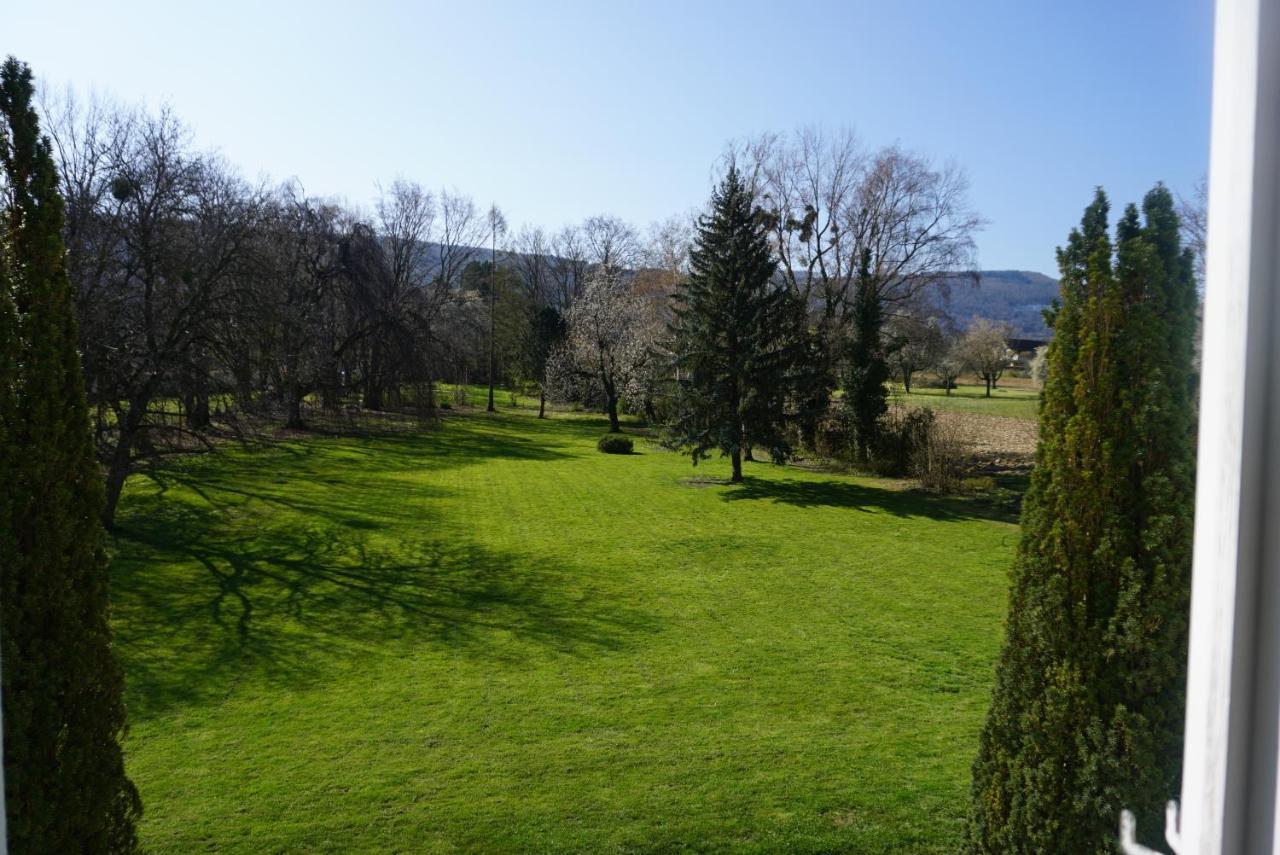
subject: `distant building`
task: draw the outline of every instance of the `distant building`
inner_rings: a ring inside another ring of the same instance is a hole
[[[1010,361],[1009,368],[1029,370],[1037,349],[1048,344],[1048,340],[1031,338],[1008,338],[1006,344],[1013,355]]]

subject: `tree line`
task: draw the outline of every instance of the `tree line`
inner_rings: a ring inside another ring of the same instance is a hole
[[[437,382],[499,381],[545,385],[544,370],[552,344],[564,337],[565,318],[586,289],[591,270],[629,270],[671,254],[672,223],[656,225],[649,239],[615,216],[594,216],[552,234],[532,226],[510,236],[498,233],[497,208],[484,212],[467,195],[448,189],[435,192],[401,178],[380,189],[372,211],[309,194],[297,181],[253,186],[220,157],[197,149],[188,128],[168,109],[151,112],[67,96],[45,97],[42,107],[65,202],[66,262],[81,324],[79,340],[97,450],[106,467],[105,522],[110,526],[125,479],[143,458],[199,442],[215,420],[254,414],[277,417],[292,429],[306,427],[308,408],[325,411],[406,409],[431,412]]]
[[[599,215],[553,232],[531,225],[508,235],[503,214],[453,190],[433,191],[404,178],[380,188],[371,210],[308,193],[297,181],[252,185],[222,158],[197,148],[190,132],[170,110],[150,111],[48,93],[41,104],[65,199],[67,268],[81,321],[80,342],[96,447],[106,469],[104,520],[110,527],[125,480],[142,459],[208,441],[210,426],[263,415],[303,429],[312,413],[398,410],[425,415],[450,402],[436,400],[439,382],[501,384],[602,409],[615,431],[627,408],[660,423],[672,413],[677,381],[666,332],[678,309],[678,289],[692,276],[693,217],[672,217],[643,232],[615,216]],[[899,149],[865,150],[851,134],[767,135],[740,145],[732,152],[775,265],[767,287],[792,301],[810,370],[795,378],[784,403],[795,444],[810,444],[836,389],[844,387],[859,456],[873,457],[891,359],[909,385],[919,351],[929,349],[931,300],[955,272],[973,267],[973,234],[982,222],[968,207],[964,174]]]

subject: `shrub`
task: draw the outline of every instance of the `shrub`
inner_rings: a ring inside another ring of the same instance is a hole
[[[601,452],[608,454],[631,454],[633,451],[633,442],[631,437],[621,434],[610,433],[603,436],[597,441],[597,449]]]
[[[869,457],[862,465],[881,476],[917,478],[925,489],[940,492],[958,492],[965,469],[964,447],[950,422],[939,419],[931,409],[899,406],[893,406],[878,422],[878,437]],[[817,440],[820,452],[849,460],[855,456],[847,423],[833,415],[820,422]]]
[[[964,448],[952,422],[933,418],[929,427],[920,438],[922,442],[915,448],[912,463],[912,475],[917,478],[925,489],[948,493],[976,491],[970,483],[981,479],[964,479],[965,463]]]
[[[966,494],[989,494],[994,492],[998,489],[998,485],[994,477],[988,476],[975,476],[962,478],[959,484],[959,492]]]
[[[813,451],[822,456],[833,458],[845,458],[849,456],[852,435],[845,412],[838,404],[832,404],[816,424],[813,440]]]
[[[873,471],[881,475],[901,477],[914,474],[922,454],[929,446],[938,421],[932,410],[900,407],[893,407],[880,418],[878,436],[869,456]]]

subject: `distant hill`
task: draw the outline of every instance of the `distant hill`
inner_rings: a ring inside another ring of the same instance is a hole
[[[959,326],[964,328],[975,316],[1010,323],[1014,337],[1047,340],[1051,335],[1044,323],[1042,312],[1059,294],[1059,284],[1057,280],[1036,272],[1011,270],[989,270],[980,272],[977,284],[969,277],[958,277],[948,282],[947,294],[937,294],[933,302]]]
[[[963,330],[976,316],[1010,324],[1014,338],[1047,340],[1051,334],[1043,322],[1042,311],[1058,296],[1059,284],[1057,280],[1037,272],[1013,270],[985,270],[979,272],[977,284],[971,276],[957,276],[945,281],[945,285],[926,299],[936,308]],[[488,262],[493,255],[488,247],[459,247],[453,251],[465,262]],[[430,276],[440,264],[441,246],[430,242],[422,259]],[[515,254],[501,251],[501,256],[508,260]]]

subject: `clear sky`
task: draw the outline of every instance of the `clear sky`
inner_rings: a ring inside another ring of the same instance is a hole
[[[1100,183],[1116,206],[1138,199],[1158,179],[1185,195],[1207,168],[1212,28],[1211,0],[899,0],[783,3],[727,2],[399,2],[63,2],[8,3],[0,18],[0,50],[29,62],[42,80],[154,105],[167,101],[194,129],[201,146],[218,149],[249,176],[298,177],[310,192],[369,203],[376,184],[399,176],[469,192],[481,206],[497,201],[511,220],[555,227],[596,213],[611,212],[640,225],[700,206],[710,188],[712,165],[731,139],[804,125],[855,129],[870,146],[898,142],[910,149],[967,167],[974,205],[990,222],[978,239],[981,266],[1055,272],[1053,253]]]

